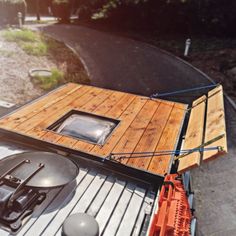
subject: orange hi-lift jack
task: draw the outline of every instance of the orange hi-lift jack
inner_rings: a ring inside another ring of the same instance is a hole
[[[161,189],[159,201],[159,205],[158,212],[155,214],[150,231],[149,236],[191,236],[190,228],[191,220],[192,216],[188,201],[184,187],[180,178],[178,174],[170,174],[165,177],[164,183]]]

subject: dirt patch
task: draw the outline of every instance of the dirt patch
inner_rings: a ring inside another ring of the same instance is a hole
[[[0,99],[17,104],[22,104],[35,98],[45,93],[46,91],[40,88],[40,86],[34,83],[30,78],[28,73],[30,69],[37,68],[42,68],[49,69],[56,68],[63,72],[64,76],[64,79],[62,83],[71,82],[75,82],[88,84],[89,80],[86,72],[82,64],[77,56],[62,43],[56,41],[48,38],[49,49],[46,56],[35,56],[29,55],[24,51],[21,48],[17,43],[13,42],[9,42],[4,39],[0,32]]]

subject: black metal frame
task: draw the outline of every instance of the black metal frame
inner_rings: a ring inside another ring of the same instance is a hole
[[[115,172],[119,172],[118,173],[132,178],[138,179],[140,181],[145,182],[152,185],[157,187],[162,185],[164,179],[164,175],[158,175],[139,169],[134,168],[126,165],[103,158],[76,150],[68,148],[64,146],[56,144],[41,140],[31,137],[18,133],[0,128],[0,134],[3,138],[12,142],[21,143],[25,146],[25,145],[34,147],[41,150],[49,150],[55,152],[61,152],[65,154],[68,154],[77,158],[80,160],[90,160],[94,161],[105,169]]]

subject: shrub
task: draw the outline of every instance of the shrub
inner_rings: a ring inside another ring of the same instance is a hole
[[[64,81],[64,73],[56,68],[54,68],[50,71],[52,72],[51,76],[45,76],[47,77],[41,76],[35,76],[34,78],[34,82],[39,85],[42,89],[46,90],[50,90],[50,89],[54,88]]]
[[[7,24],[17,24],[18,22],[18,15],[17,17],[18,12],[21,12],[23,16],[23,22],[25,17],[26,12],[26,8],[27,6],[25,0],[0,0],[0,24],[6,25]]]
[[[53,0],[52,5],[52,11],[54,16],[58,18],[60,22],[64,23],[68,23],[70,20],[70,4],[69,0]]]

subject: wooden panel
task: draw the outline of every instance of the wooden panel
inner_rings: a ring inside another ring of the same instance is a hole
[[[110,90],[106,90],[102,93],[98,95],[96,99],[91,100],[82,106],[79,110],[85,112],[91,113],[99,107],[99,105],[104,103],[114,92]],[[91,146],[91,148],[95,145],[91,144],[85,142],[77,141],[77,139],[72,138],[64,136],[63,136],[56,142],[59,144],[61,144],[68,147],[72,147],[76,142],[81,142],[81,144],[85,144],[87,146]],[[72,110],[74,106],[72,106],[71,108]]]
[[[136,97],[136,98],[124,112],[121,116],[120,118],[122,121],[119,125],[115,130],[111,136],[107,141],[106,144],[100,147],[101,146],[95,146],[92,150],[92,152],[93,154],[107,157],[111,152],[111,151],[115,146],[116,144],[121,138],[136,116],[145,104],[148,101],[140,97]]]
[[[115,106],[120,99],[124,96],[124,94],[120,92],[113,92],[108,98],[95,109],[92,111],[90,111],[97,115],[104,116],[105,116],[110,109]],[[73,149],[82,150],[85,152],[89,152],[95,145],[91,144],[87,142],[81,141],[77,141],[72,145],[73,147]],[[113,117],[112,117],[113,119],[115,118]]]
[[[135,149],[134,152],[154,152],[162,134],[168,120],[168,118],[172,109],[174,105],[174,103],[161,103],[159,106],[152,119]],[[128,162],[128,165],[131,165],[137,168],[143,169],[147,169],[148,166],[150,161],[151,161],[152,157],[137,157],[131,156],[131,157]]]
[[[203,141],[204,127],[205,114],[206,102],[206,96],[202,96],[202,97],[194,101],[192,105],[193,107],[190,116],[186,133],[185,140],[183,147],[183,149],[192,149],[197,147],[201,145]],[[188,155],[184,157],[179,160],[178,172],[180,172],[180,173],[189,169],[200,165],[200,162],[201,156],[200,152],[195,152],[193,153]]]
[[[77,89],[82,86],[70,83],[60,87],[42,98],[39,99],[30,104],[28,104],[23,107],[12,114],[0,120],[0,127],[7,128],[7,129],[16,127],[18,125],[24,121],[35,115],[39,112],[52,105],[63,99],[70,94],[77,90]]]
[[[218,152],[218,150],[208,151],[204,153],[203,157],[203,161],[207,161],[219,155],[223,154],[227,152],[226,130],[225,123],[224,104],[223,97],[223,93],[222,86],[220,86],[208,92],[207,118],[206,121],[206,128],[205,139],[204,141],[205,143],[215,138],[220,135],[225,134],[225,136],[224,137],[208,146],[209,147],[222,146],[224,150],[223,152]]]
[[[102,91],[101,89],[89,89],[87,90],[85,86],[86,91],[79,97],[68,104],[67,102],[66,105],[67,106],[58,106],[58,109],[56,108],[53,109],[56,110],[53,114],[50,115],[50,119],[47,119],[47,117],[44,117],[44,118],[35,128],[28,132],[27,133],[34,137],[41,137],[49,132],[49,133],[53,133],[45,130],[48,126],[52,124],[61,117],[63,116],[73,109],[78,109],[94,98],[98,96]]]
[[[30,118],[20,124],[16,127],[15,126],[15,130],[20,132],[24,132],[24,133],[32,129],[37,126],[44,120],[48,120],[48,122],[54,122],[53,118],[52,120],[52,115],[56,114],[62,108],[67,106],[74,101],[74,100],[79,98],[90,89],[94,89],[90,87],[79,87],[78,89],[71,94],[70,95],[70,96],[65,99],[58,101],[54,106],[50,106],[45,109],[44,109],[37,114],[37,115]]]
[[[145,130],[152,118],[159,105],[159,102],[150,100],[148,100],[146,104],[142,109],[137,115],[134,120],[131,124],[115,147],[112,151],[113,153],[117,153],[128,152],[132,153],[143,134]],[[121,160],[121,162],[125,164],[128,162],[128,158],[126,158]]]
[[[185,107],[182,104],[176,103],[174,109],[179,110],[183,112],[176,113],[176,117],[169,121],[170,114],[174,103],[157,99],[153,100],[149,98],[121,92],[81,85],[69,84],[61,89],[57,90],[45,98],[40,99],[36,102],[25,107],[0,121],[4,123],[8,121],[8,129],[15,132],[41,140],[90,154],[96,155],[98,157],[108,157],[113,152],[138,152],[155,151],[157,146],[163,142],[162,135],[165,135],[164,139],[171,140],[168,147],[174,148],[178,136],[175,131],[180,127]],[[47,129],[48,127],[66,114],[72,110],[77,110],[114,119],[119,119],[120,123],[114,130],[102,146],[93,144],[54,132]],[[140,159],[132,159],[128,162],[128,158],[121,162],[135,168],[141,168],[145,170],[151,166],[151,161],[156,158]],[[170,124],[172,131],[165,131],[167,124]],[[158,172],[151,170],[154,174]],[[169,162],[164,164],[168,166]]]
[[[164,130],[161,138],[159,142],[155,151],[170,150],[174,150],[177,143],[179,134],[180,132],[183,119],[185,112],[186,106],[182,104],[182,109],[178,107],[174,106],[169,118],[166,126]],[[169,172],[169,167],[171,159],[171,155],[164,155],[162,156],[154,156],[152,159],[148,168],[149,171],[154,173],[163,175]]]

